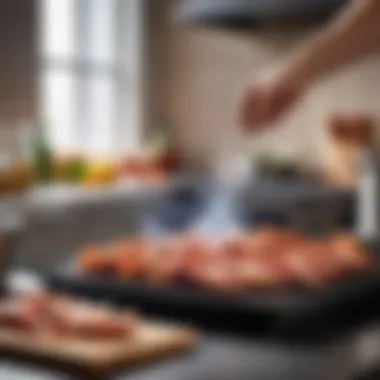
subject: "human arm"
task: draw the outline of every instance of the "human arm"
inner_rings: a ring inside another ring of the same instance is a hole
[[[266,127],[275,121],[295,103],[306,89],[317,79],[341,66],[352,62],[380,48],[380,0],[353,0],[327,27],[292,53],[263,78],[257,78],[248,85],[239,107],[239,113],[240,123],[245,127],[251,130],[257,130]]]

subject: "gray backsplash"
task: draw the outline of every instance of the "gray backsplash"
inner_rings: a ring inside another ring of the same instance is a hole
[[[138,191],[116,197],[108,196],[95,202],[78,202],[71,204],[32,208],[27,214],[25,227],[20,234],[13,259],[13,265],[39,270],[56,266],[69,260],[78,246],[95,242],[104,242],[141,233],[152,233],[149,229],[163,230],[169,233],[192,227],[202,218],[209,218],[217,191],[217,185],[200,177],[196,177],[179,181],[159,190]],[[323,230],[330,231],[340,227],[341,219],[352,208],[353,194],[314,183],[281,182],[260,180],[246,185],[236,195],[236,214],[242,224],[253,226],[264,223],[277,224],[282,221],[289,227],[317,231]],[[225,203],[225,197],[220,201]]]
[[[36,210],[28,214],[24,229],[20,234],[12,262],[14,266],[38,270],[50,267],[66,261],[70,258],[77,247],[92,242],[101,242],[138,233],[140,227],[141,209],[141,202],[137,199],[112,199],[92,204],[77,205],[64,211],[57,209],[48,213]]]

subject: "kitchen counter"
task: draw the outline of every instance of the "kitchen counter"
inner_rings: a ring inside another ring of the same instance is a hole
[[[274,345],[250,341],[224,336],[206,335],[201,341],[197,349],[193,352],[184,355],[151,365],[147,365],[139,369],[113,377],[116,380],[206,380],[214,378],[220,380],[246,380],[250,379],[261,380],[352,380],[347,374],[352,374],[353,357],[352,346],[343,342],[335,346],[311,348],[300,348]],[[0,378],[10,380],[60,380],[76,378],[75,376],[41,368],[5,360],[0,362]]]
[[[227,335],[218,333],[203,332],[198,345],[194,350],[186,354],[149,365],[139,367],[132,371],[114,377],[115,380],[206,380],[214,378],[220,380],[244,380],[248,379],[265,380],[353,380],[353,375],[380,363],[380,324],[372,324],[348,336],[327,344],[313,345],[291,345],[286,343],[266,342],[251,338],[238,337],[232,334]],[[63,373],[5,360],[0,361],[0,379],[15,380],[62,380],[76,377]],[[6,288],[12,292],[23,292],[44,287],[43,283],[32,273],[16,271],[7,276]],[[380,378],[378,373],[368,380]]]

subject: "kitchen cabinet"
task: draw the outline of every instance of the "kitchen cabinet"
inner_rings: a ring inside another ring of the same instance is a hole
[[[7,123],[12,124],[34,119],[37,114],[37,90],[38,86],[37,79],[37,25],[37,0],[2,0],[0,3],[0,50],[1,54],[0,65],[0,129],[4,127]]]

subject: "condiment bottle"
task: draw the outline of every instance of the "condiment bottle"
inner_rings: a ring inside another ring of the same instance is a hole
[[[356,213],[356,232],[359,237],[366,240],[373,240],[380,237],[380,153],[374,142],[373,124],[369,119],[357,119],[353,121],[351,134],[353,142],[359,146],[357,158],[357,190]]]

